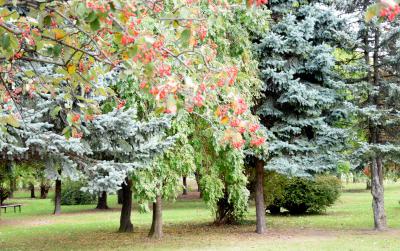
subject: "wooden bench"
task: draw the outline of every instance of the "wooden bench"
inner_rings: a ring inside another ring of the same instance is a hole
[[[21,208],[22,204],[12,204],[8,205],[1,205],[0,208],[0,215],[1,213],[1,209],[4,209],[4,213],[8,212],[7,211],[7,208],[12,207],[14,208],[14,212],[16,212],[16,208],[18,207],[19,208],[19,212],[21,212]]]

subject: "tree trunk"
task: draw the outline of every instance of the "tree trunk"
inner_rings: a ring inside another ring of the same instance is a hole
[[[96,208],[97,209],[105,210],[110,208],[108,206],[107,203],[107,194],[104,190],[98,197],[98,202]]]
[[[61,179],[57,179],[55,183],[55,198],[54,202],[55,202],[54,214],[57,215],[61,214],[61,186],[62,184]]]
[[[126,178],[125,183],[122,184],[122,196],[123,198],[121,211],[119,232],[133,232],[133,225],[131,222],[132,199],[132,189],[131,191],[132,184],[132,180],[128,178]]]
[[[14,198],[14,193],[16,190],[16,181],[14,177],[10,177],[10,189],[9,198]]]
[[[123,195],[122,189],[121,189],[117,191],[117,194],[118,204],[122,204],[123,202],[123,197],[122,193]]]
[[[183,191],[183,195],[187,195],[188,193],[187,178],[186,176],[183,176],[183,187],[184,187]]]
[[[387,229],[386,214],[385,216],[384,201],[384,191],[383,184],[380,179],[379,175],[381,171],[382,167],[382,160],[379,158],[374,158],[372,162],[372,179],[371,186],[372,184],[371,192],[373,199],[372,203],[374,218],[374,226],[375,230],[379,230],[379,231]]]
[[[9,198],[13,198],[14,196],[14,191],[16,191],[16,178],[14,176],[13,163],[11,161],[7,161],[6,164],[6,172],[8,173],[9,179]]]
[[[375,230],[383,230],[387,228],[386,215],[385,216],[384,201],[383,172],[382,157],[381,158],[380,153],[375,153],[378,155],[372,159],[371,172],[371,192],[373,199],[372,203],[374,218],[374,226]],[[379,66],[380,34],[378,26],[374,31],[374,40],[373,63],[373,81],[374,87],[378,89],[379,93],[373,96],[373,104],[376,105],[379,110],[384,109],[384,97],[382,97],[382,88],[380,84]],[[381,136],[382,129],[380,125],[377,125],[371,122],[370,127],[370,143],[375,144],[383,144]]]
[[[214,224],[218,225],[233,224],[237,224],[237,220],[235,216],[234,215],[234,208],[233,204],[229,202],[229,196],[226,190],[224,193],[224,197],[220,198],[217,203],[217,209]]]
[[[50,188],[51,187],[46,184],[42,183],[40,186],[40,199],[46,199]]]
[[[366,184],[366,190],[371,190],[371,180],[372,179],[368,178]]]
[[[256,231],[258,234],[262,234],[266,232],[265,214],[264,193],[263,195],[264,189],[264,161],[260,160],[256,160],[256,195],[255,199],[256,203]]]
[[[30,196],[31,198],[35,198],[35,188],[33,183],[30,183],[29,186],[30,191],[31,195]]]
[[[202,193],[200,183],[200,179],[201,179],[200,175],[196,170],[195,175],[195,177],[197,185],[197,191],[200,192],[200,198],[204,197],[202,195]]]
[[[161,195],[157,195],[156,200],[157,201],[153,203],[153,209],[152,223],[150,231],[148,236],[151,238],[160,239],[161,239],[163,235],[162,224],[162,197]]]

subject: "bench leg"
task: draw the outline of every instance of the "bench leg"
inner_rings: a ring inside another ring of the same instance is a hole
[[[19,206],[19,211],[21,214],[21,206]]]
[[[16,213],[16,207],[14,207],[14,213]]]

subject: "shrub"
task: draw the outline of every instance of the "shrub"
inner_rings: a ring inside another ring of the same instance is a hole
[[[10,193],[10,190],[1,186],[0,187],[0,205],[2,205],[4,201],[5,200],[9,197]]]
[[[77,181],[72,181],[66,180],[68,181],[63,182],[61,194],[61,204],[64,205],[80,205],[95,204],[98,198],[94,195],[89,193],[90,192],[85,192],[81,191],[81,188],[85,186],[85,183],[80,181],[76,182]]]
[[[267,209],[269,209],[271,213],[279,213],[281,207],[285,208],[292,214],[317,213],[321,213],[334,203],[339,198],[341,186],[339,179],[333,176],[321,175],[323,176],[317,176],[313,179],[299,177],[289,178],[283,175],[272,172],[267,174],[264,187],[265,193],[265,200]]]
[[[265,179],[264,186],[264,198],[266,209],[270,211],[271,214],[279,214],[280,212],[280,208],[282,205],[284,198],[284,191],[288,181],[288,178],[285,176],[276,172],[270,171],[266,171],[265,174],[264,181]]]

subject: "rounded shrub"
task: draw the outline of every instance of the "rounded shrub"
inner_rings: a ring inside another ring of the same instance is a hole
[[[80,205],[95,204],[97,200],[96,196],[88,192],[81,191],[81,188],[85,186],[85,183],[81,181],[72,181],[66,180],[68,181],[63,182],[62,186],[61,195],[61,204],[64,205]]]
[[[271,214],[279,213],[281,208],[284,208],[292,214],[319,213],[323,212],[328,207],[334,204],[340,195],[341,184],[339,179],[333,176],[325,175],[316,176],[313,179],[301,177],[297,177],[289,178],[275,172],[267,172],[264,189],[266,207],[270,210]]]
[[[284,192],[288,181],[287,177],[283,175],[273,171],[266,171],[264,179],[265,180],[264,185],[264,198],[266,209],[270,211],[271,214],[279,214],[284,198]]]

